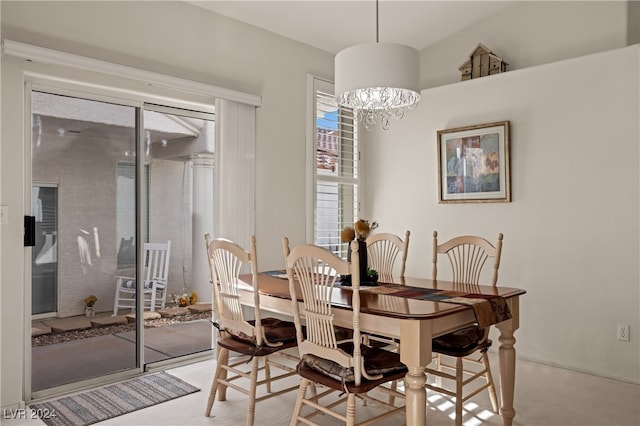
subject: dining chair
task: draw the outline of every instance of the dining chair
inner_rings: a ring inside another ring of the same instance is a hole
[[[372,234],[367,237],[366,242],[368,260],[369,268],[375,270],[378,274],[378,282],[394,282],[394,273],[399,270],[398,277],[402,280],[404,277],[410,237],[410,231],[406,230],[404,241],[398,235],[391,233],[382,233]],[[398,350],[400,344],[397,340],[376,335],[365,334],[365,343],[369,339],[376,344],[380,343],[386,345],[394,350]],[[399,256],[400,260],[399,265],[396,264]]]
[[[255,236],[251,237],[250,251],[246,251],[236,243],[225,239],[211,239],[209,234],[205,234],[205,238],[216,307],[216,320],[211,322],[220,330],[217,342],[218,351],[217,364],[206,407],[205,416],[210,416],[217,393],[219,402],[226,400],[226,389],[230,387],[249,396],[246,424],[253,425],[254,421],[256,403],[297,389],[297,385],[288,387],[272,392],[271,383],[295,375],[295,363],[300,358],[283,350],[297,346],[294,323],[273,318],[261,318],[260,307],[260,298],[257,282],[258,272],[256,242]],[[254,320],[245,320],[240,299],[240,289],[239,276],[246,264],[250,265],[253,288]],[[240,357],[230,363],[230,352],[250,357]],[[266,385],[266,393],[258,397],[257,388],[262,385]],[[281,370],[280,374],[271,376],[271,367]],[[249,379],[248,387],[243,387],[244,379]],[[273,359],[277,355],[283,357],[280,362]],[[287,366],[285,359],[292,361]],[[250,365],[250,369],[240,367]],[[263,366],[258,365],[263,360]]]
[[[462,403],[487,388],[494,413],[498,411],[496,392],[490,368],[487,352],[492,343],[488,337],[490,328],[483,328],[475,324],[436,338],[432,339],[432,351],[434,355],[434,368],[426,368],[427,374],[434,374],[439,380],[434,384],[427,383],[426,387],[431,390],[455,397],[455,425],[462,425]],[[452,271],[452,281],[458,286],[454,289],[473,293],[479,282],[484,265],[488,259],[493,259],[493,270],[491,274],[491,286],[496,286],[501,256],[503,235],[499,233],[496,245],[479,236],[458,236],[439,245],[438,234],[434,230],[433,237],[433,256],[432,279],[437,280],[438,267],[438,257],[448,257]],[[455,392],[443,387],[441,383],[441,378],[453,380],[455,384]],[[478,379],[483,379],[484,383],[467,391],[465,387]],[[448,363],[442,354],[455,359],[455,364]],[[453,375],[442,370],[455,371]]]
[[[384,412],[367,419],[366,425],[405,411],[403,406],[397,407],[371,395],[373,389],[399,397],[403,396],[382,385],[406,376],[407,367],[400,362],[399,354],[377,348],[369,347],[361,343],[359,291],[360,287],[358,243],[351,241],[351,263],[344,260],[322,247],[305,244],[289,249],[289,241],[285,236],[283,246],[301,361],[297,364],[297,373],[302,377],[290,425],[301,423],[314,425],[313,416],[325,413],[351,426],[355,425],[356,396],[384,408]],[[336,339],[332,301],[332,294],[342,275],[351,274],[352,336],[343,340]],[[323,385],[327,389],[321,393],[307,392],[310,385]],[[337,399],[321,402],[323,398],[338,393]],[[313,409],[310,413],[303,414],[302,410],[305,406]],[[337,407],[346,401],[346,409],[338,411]],[[298,300],[302,300],[303,308],[299,309]]]
[[[400,254],[399,271],[398,278],[404,278],[410,235],[410,231],[406,230],[404,241],[397,235],[390,233],[379,233],[369,235],[366,240],[369,268],[378,271],[379,281],[386,282],[392,282],[394,277],[394,270],[396,267],[396,260]]]
[[[142,294],[144,298],[143,307],[146,310],[154,311],[158,309],[164,309],[166,302],[168,277],[171,248],[171,242],[170,240],[165,243],[144,243],[144,277]],[[113,316],[117,315],[120,309],[136,309],[136,277],[116,276],[116,285],[114,303],[114,311]]]

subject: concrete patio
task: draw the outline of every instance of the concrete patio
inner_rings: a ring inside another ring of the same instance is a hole
[[[37,391],[115,372],[136,367],[135,344],[136,339],[135,330],[93,337],[82,338],[39,346],[32,347],[32,390]],[[190,354],[206,351],[212,348],[213,327],[205,318],[160,326],[144,327],[144,356],[146,364]],[[113,316],[109,313],[102,313],[90,318],[83,316],[55,319],[37,320],[32,322],[32,336],[122,325],[135,322],[135,313]],[[184,308],[174,307],[152,312],[144,312],[144,321],[149,321],[186,315],[190,313],[204,313],[211,310],[211,304],[200,304]]]

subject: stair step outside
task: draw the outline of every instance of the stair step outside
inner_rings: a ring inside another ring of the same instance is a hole
[[[212,311],[212,304],[208,303],[210,304],[198,304],[186,306],[191,313],[202,313],[210,311]]]
[[[170,307],[156,311],[164,318],[167,318],[179,316],[184,316],[190,312],[190,310],[185,307],[179,307],[175,306],[177,307]]]
[[[128,323],[128,319],[123,315],[116,316],[92,317],[90,321],[93,327],[104,327],[116,325],[124,325]]]
[[[161,314],[157,311],[144,311],[143,314],[143,320],[147,321],[145,320],[159,319],[161,318]],[[129,323],[137,321],[136,320],[136,315],[135,313],[131,313],[126,315],[126,317]]]
[[[43,323],[47,326],[51,327],[51,331],[54,333],[59,333],[76,330],[83,330],[87,329],[92,328],[92,325],[90,319],[84,316],[75,316],[77,317],[59,318],[48,320],[43,320]]]
[[[31,337],[35,337],[52,333],[51,327],[50,327],[46,325],[41,321],[34,321],[32,322],[31,333]]]

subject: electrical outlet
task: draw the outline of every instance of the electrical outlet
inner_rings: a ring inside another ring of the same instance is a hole
[[[620,341],[626,341],[628,342],[630,340],[629,335],[629,325],[625,325],[619,324],[617,326],[617,339]]]

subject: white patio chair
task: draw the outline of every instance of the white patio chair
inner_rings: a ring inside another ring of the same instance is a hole
[[[144,243],[144,275],[143,294],[144,300],[143,305],[145,310],[153,311],[164,308],[166,302],[171,242],[170,240],[165,243]],[[116,284],[114,304],[114,315],[117,315],[119,309],[136,309],[136,277],[116,276]]]

